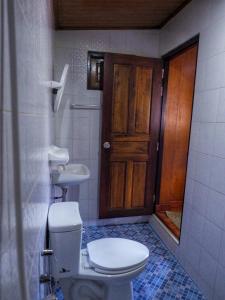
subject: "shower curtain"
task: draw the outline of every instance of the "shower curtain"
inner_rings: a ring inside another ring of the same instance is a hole
[[[0,299],[5,300],[17,299],[18,300],[30,300],[27,296],[27,289],[25,276],[24,257],[22,218],[20,174],[19,143],[18,105],[16,59],[17,61],[16,50],[15,21],[14,1],[2,0],[0,10],[0,20],[1,24],[0,33],[0,109],[0,176],[0,191],[1,195],[0,204],[0,274]]]

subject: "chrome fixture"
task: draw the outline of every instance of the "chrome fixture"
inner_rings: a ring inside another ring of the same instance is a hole
[[[53,255],[53,250],[51,249],[44,249],[43,251],[42,249],[41,256],[49,256]]]
[[[41,284],[45,284],[48,283],[53,284],[54,282],[54,278],[49,274],[41,274],[39,280]]]
[[[70,107],[70,109],[75,110],[101,110],[101,105],[87,105],[75,104],[71,104]]]
[[[104,142],[103,144],[103,148],[106,149],[110,149],[111,146],[109,142]]]

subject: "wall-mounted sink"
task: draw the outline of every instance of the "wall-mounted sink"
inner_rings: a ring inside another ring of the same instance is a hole
[[[58,166],[57,171],[52,174],[52,183],[58,185],[62,186],[77,185],[89,179],[90,177],[90,172],[88,168],[88,167],[82,164],[68,164],[64,166]]]

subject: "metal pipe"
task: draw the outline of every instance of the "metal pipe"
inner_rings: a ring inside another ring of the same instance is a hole
[[[87,105],[75,104],[71,104],[70,107],[70,109],[75,110],[101,110],[101,105]]]

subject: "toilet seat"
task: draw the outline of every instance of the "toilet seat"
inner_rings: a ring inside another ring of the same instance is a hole
[[[129,272],[141,267],[145,264],[149,256],[149,252],[148,248],[144,245],[138,242],[132,240],[120,238],[103,238],[91,242],[87,244],[87,249],[89,257],[89,261],[90,265],[94,268],[96,272],[106,274],[120,274]]]

